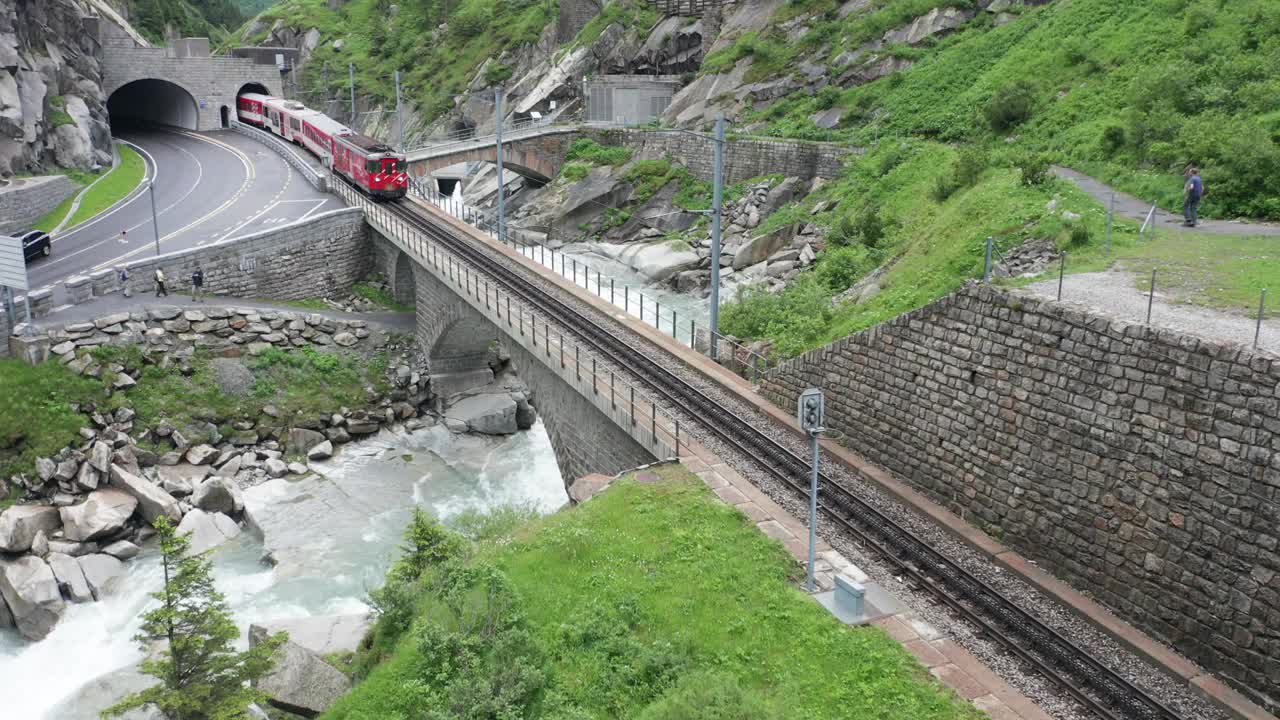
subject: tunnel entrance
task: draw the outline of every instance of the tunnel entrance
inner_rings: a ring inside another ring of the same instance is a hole
[[[229,128],[230,126],[229,110],[227,106],[223,105],[220,109],[220,119],[222,128]]]
[[[254,93],[264,95],[270,95],[270,93],[264,85],[252,81],[241,86],[237,92],[237,97],[238,97],[247,93]]]
[[[455,178],[440,178],[436,179],[438,192],[447,197],[452,197],[455,191],[455,189],[461,181]]]
[[[157,79],[142,79],[125,84],[111,94],[106,104],[112,128],[153,125],[165,125],[195,130],[199,128],[199,112],[196,100],[187,90],[173,83]]]

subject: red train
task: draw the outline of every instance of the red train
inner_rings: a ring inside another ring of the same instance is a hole
[[[253,93],[244,93],[237,98],[237,117],[242,122],[259,127],[305,148],[322,160],[326,166],[341,174],[374,198],[387,199],[404,197],[408,186],[407,164],[404,156],[385,144],[356,132],[318,111],[310,109],[295,101]]]

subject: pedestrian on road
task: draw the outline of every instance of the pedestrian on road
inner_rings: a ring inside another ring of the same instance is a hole
[[[123,244],[127,244],[127,230],[122,230],[119,235],[117,239],[118,243]]]
[[[128,285],[129,273],[128,268],[124,266],[120,266],[118,276],[119,281],[123,297],[127,298],[131,298],[131,292]]]
[[[1184,220],[1183,227],[1195,227],[1198,223],[1198,215],[1200,203],[1205,193],[1205,186],[1196,166],[1190,166],[1186,172],[1187,181],[1184,187],[1184,204],[1183,208]]]
[[[204,275],[201,267],[197,264],[195,269],[191,276],[192,290],[192,302],[203,302],[203,289]]]
[[[168,293],[165,284],[165,276],[161,268],[157,267],[154,275],[156,286],[156,297],[167,297]]]

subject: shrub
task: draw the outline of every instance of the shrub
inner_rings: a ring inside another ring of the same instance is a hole
[[[953,173],[947,173],[935,179],[933,186],[929,192],[935,201],[941,203],[946,201],[960,189]]]
[[[835,294],[850,287],[860,279],[870,270],[873,263],[869,252],[864,246],[856,245],[844,247],[836,247],[827,251],[817,266],[816,272],[820,280]]]
[[[834,86],[829,86],[822,89],[815,98],[816,105],[819,110],[826,110],[834,107],[840,98],[840,90]]]
[[[909,147],[904,143],[895,143],[887,146],[879,155],[876,162],[876,173],[878,177],[883,177],[893,170],[905,160],[906,160],[909,154]]]
[[[450,32],[461,39],[469,39],[480,35],[485,31],[488,21],[481,7],[466,7],[450,17],[448,23]],[[379,23],[374,27],[382,25]]]
[[[884,225],[880,215],[880,207],[873,202],[868,202],[841,218],[837,226],[835,235],[832,239],[834,245],[838,247],[859,244],[869,248],[877,246],[884,234]]]
[[[1090,229],[1085,224],[1076,224],[1071,227],[1068,242],[1068,247],[1073,248],[1079,248],[1088,245],[1091,241],[1092,237]]]
[[[601,165],[618,166],[629,162],[633,153],[627,148],[602,145],[589,138],[580,138],[572,143],[566,155],[566,161],[578,161],[594,165]]]
[[[401,547],[403,554],[392,569],[388,576],[412,580],[420,578],[426,570],[462,556],[466,546],[465,541],[460,535],[446,528],[420,507],[414,507],[412,520],[404,532],[404,543]]]
[[[1021,174],[1021,181],[1024,186],[1035,187],[1044,185],[1049,179],[1050,175],[1049,171],[1050,165],[1046,157],[1036,153],[1027,153],[1018,157],[1015,162]]]
[[[485,69],[485,80],[486,84],[492,86],[497,85],[511,78],[514,72],[513,67],[500,63],[492,63]]]
[[[954,173],[957,184],[962,188],[972,187],[977,184],[982,174],[988,166],[988,158],[984,149],[977,146],[971,146],[961,150],[954,169]]]
[[[1028,120],[1032,114],[1034,106],[1034,88],[1025,81],[1019,80],[998,90],[988,102],[984,111],[987,120],[992,129],[998,132],[1005,132],[1014,128]]]
[[[780,720],[781,714],[770,707],[758,691],[744,689],[734,676],[724,673],[693,673],[683,677],[677,687],[647,707],[637,716],[637,720]]]
[[[1112,156],[1125,146],[1127,138],[1125,128],[1122,126],[1113,124],[1105,127],[1102,134],[1101,143],[1102,149],[1108,156]]]
[[[574,162],[569,162],[561,169],[561,176],[568,181],[573,182],[577,182],[585,178],[590,172],[590,167],[584,163]]]

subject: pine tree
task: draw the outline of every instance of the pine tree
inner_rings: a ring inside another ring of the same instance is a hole
[[[246,685],[272,671],[274,654],[288,636],[281,632],[243,652],[235,652],[234,644],[239,634],[223,595],[216,589],[212,577],[212,564],[205,554],[191,554],[187,535],[178,535],[170,520],[162,516],[154,523],[159,537],[165,586],[152,596],[162,604],[147,613],[136,639],[145,652],[158,640],[167,645],[158,658],[143,660],[141,671],[159,679],[161,683],[132,695],[101,713],[103,717],[116,717],[129,710],[153,703],[171,720],[225,720],[244,717],[246,705],[262,700],[262,694]]]

